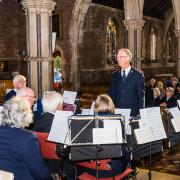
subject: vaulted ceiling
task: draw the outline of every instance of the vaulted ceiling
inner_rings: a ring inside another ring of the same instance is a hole
[[[145,16],[148,16],[160,19],[164,19],[165,12],[172,8],[172,4],[171,0],[145,0],[144,3],[144,5],[143,12]],[[123,0],[92,0],[93,3],[99,4],[115,8],[123,10],[124,9],[124,5]]]

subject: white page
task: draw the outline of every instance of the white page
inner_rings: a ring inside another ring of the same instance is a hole
[[[119,137],[117,131],[117,129],[113,128],[93,128],[93,144],[107,144],[122,143],[122,138]]]
[[[116,129],[117,131],[117,135],[121,140],[122,138],[122,128],[120,120],[105,120],[103,121],[104,123],[104,128],[107,129]]]
[[[92,102],[90,110],[89,115],[94,115],[95,102]]]
[[[73,116],[73,112],[69,111],[56,111],[53,121],[51,129],[49,134],[48,139],[50,141],[66,144],[69,144],[69,137],[68,135],[67,137],[69,128],[68,123],[68,119],[72,114]]]
[[[90,109],[82,109],[82,110],[81,114],[84,115],[89,115],[90,111]]]
[[[151,129],[152,128],[143,128],[141,129],[140,127],[139,129],[135,129],[134,132],[137,142],[137,144],[143,144],[147,143],[152,142],[155,140],[154,137],[153,133]]]
[[[66,91],[66,89],[63,93],[63,102],[69,104],[74,104],[77,94],[77,92],[71,91]]]
[[[173,107],[175,108],[170,108],[169,110],[171,114],[174,118],[179,117],[180,117],[180,109],[179,111],[178,107]]]
[[[175,117],[177,118],[171,119],[171,121],[175,130],[175,132],[180,132],[180,117]]]
[[[164,128],[162,121],[160,112],[160,108],[158,107],[151,107],[153,108],[140,109],[141,120],[142,119],[144,119],[147,123],[148,125],[152,130],[154,137],[155,141],[160,140],[166,138],[167,138]]]
[[[131,127],[129,123],[131,109],[124,109],[116,108],[115,110],[115,114],[120,114],[125,117],[125,127],[126,133],[127,135],[131,135],[132,134],[131,131]]]

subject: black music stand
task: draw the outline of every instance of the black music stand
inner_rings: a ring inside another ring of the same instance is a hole
[[[124,126],[125,120],[124,122],[124,117],[120,115],[97,116],[88,116],[81,115],[77,116],[72,116],[69,118],[70,124],[71,143],[70,148],[70,159],[75,160],[92,160],[92,159],[96,160],[96,179],[100,178],[99,177],[99,159],[113,158],[117,158],[122,156],[121,148],[121,144],[116,143],[108,144],[93,144],[92,131],[93,128],[104,128],[103,124],[105,120],[112,120],[120,121],[120,122],[122,129],[122,136],[125,140],[124,142],[126,142],[125,129]]]

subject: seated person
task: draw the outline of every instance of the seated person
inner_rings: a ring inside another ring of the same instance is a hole
[[[22,98],[17,97],[13,97],[12,99],[4,103],[4,110],[0,114],[0,168],[1,170],[13,173],[14,177],[14,180],[30,180],[37,179],[50,180],[52,179],[48,170],[44,162],[40,152],[38,139],[33,133],[23,128],[27,126],[32,122],[32,112],[30,107],[28,101]]]
[[[41,115],[36,119],[35,119],[33,127],[33,131],[44,132],[50,132],[51,126],[52,126],[52,122],[54,117],[54,114],[56,110],[60,110],[60,112],[63,108],[63,100],[62,95],[56,92],[50,92],[42,98],[42,102],[43,112],[45,112]]]
[[[122,147],[122,156],[121,158],[113,159],[109,162],[107,160],[106,167],[110,168],[108,169],[110,170],[99,170],[99,176],[100,178],[111,177],[115,176],[121,173],[126,169],[130,159],[129,153]],[[94,110],[95,114],[102,115],[107,115],[114,114],[115,110],[115,108],[111,98],[107,95],[106,94],[102,94],[98,96],[95,103]],[[92,168],[89,168],[77,165],[77,169],[78,175],[79,176],[85,172],[95,177],[96,177],[96,167]],[[95,161],[92,161],[88,163],[92,163]],[[101,159],[100,162],[101,164]]]
[[[5,101],[9,100],[10,99],[14,96],[16,96],[17,91],[22,88],[26,86],[26,78],[22,75],[16,75],[13,79],[13,83],[14,89],[10,91],[10,92],[5,95]]]
[[[32,108],[35,101],[36,100],[34,92],[31,88],[27,87],[22,87],[24,88],[18,89],[16,96],[19,97],[20,97],[27,100],[29,103],[31,108]]]
[[[159,107],[161,102],[160,94],[161,96],[160,91],[156,86],[154,89],[153,87],[153,96],[154,94],[153,105],[155,107]]]
[[[160,106],[168,108],[172,108],[177,106],[177,99],[174,95],[174,89],[171,87],[167,87],[165,92],[165,96],[162,98]]]

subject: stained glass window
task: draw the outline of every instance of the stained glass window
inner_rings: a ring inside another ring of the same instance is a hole
[[[108,65],[112,65],[116,63],[116,26],[114,20],[111,18],[109,18],[107,26],[106,37],[106,49],[107,59],[107,63]]]
[[[151,60],[154,61],[156,60],[156,56],[157,42],[156,34],[154,29],[152,27],[150,37],[150,46],[151,50],[150,48],[151,56]]]

